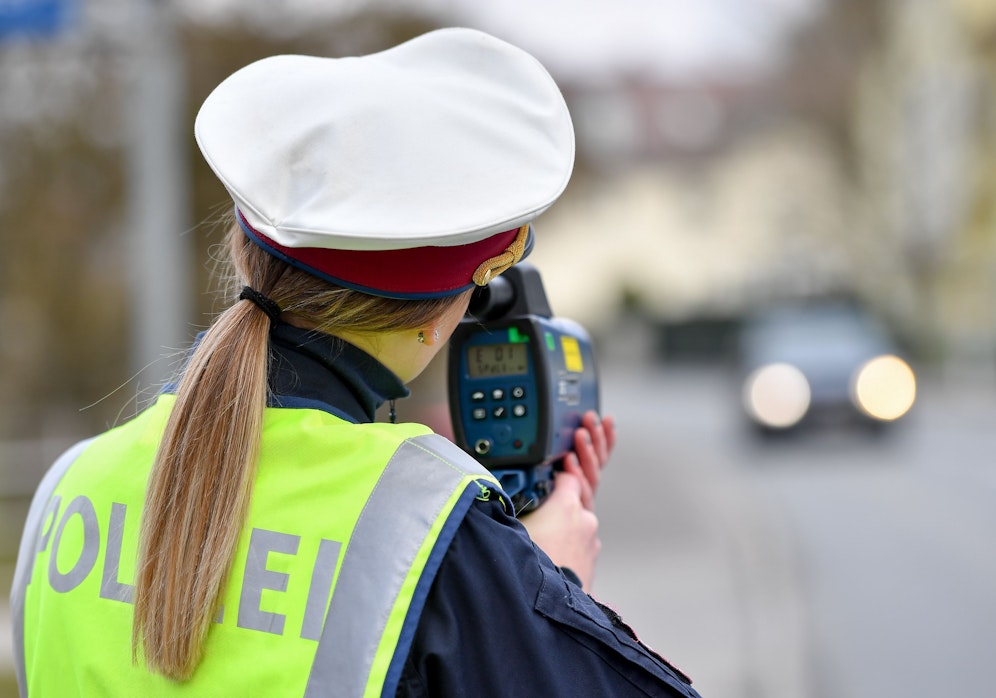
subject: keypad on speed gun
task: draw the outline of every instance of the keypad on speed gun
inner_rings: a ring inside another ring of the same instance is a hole
[[[529,409],[524,401],[527,394],[527,388],[521,385],[513,385],[509,387],[494,387],[489,390],[477,389],[471,391],[469,395],[470,402],[473,406],[471,412],[472,420],[480,422],[490,418],[498,420],[509,418],[521,419],[528,415]]]

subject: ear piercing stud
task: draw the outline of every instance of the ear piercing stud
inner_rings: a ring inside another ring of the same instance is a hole
[[[424,331],[420,330],[417,336],[417,341],[421,344],[426,344],[427,340]],[[430,342],[430,345],[439,339],[439,333],[438,329],[434,329],[432,338],[434,342]]]

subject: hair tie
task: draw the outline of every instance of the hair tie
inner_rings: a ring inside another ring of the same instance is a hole
[[[276,302],[249,286],[244,286],[239,296],[239,300],[249,300],[266,314],[270,319],[272,323],[278,323],[282,311]]]

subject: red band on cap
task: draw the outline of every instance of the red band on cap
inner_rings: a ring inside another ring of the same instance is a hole
[[[281,245],[252,227],[237,210],[238,220],[243,229],[253,240],[272,253],[292,265],[337,284],[376,295],[401,298],[426,298],[453,295],[474,286],[473,274],[482,262],[502,253],[516,239],[518,228],[498,233],[480,241],[460,246],[430,246],[391,250],[339,250],[320,248],[292,248]]]

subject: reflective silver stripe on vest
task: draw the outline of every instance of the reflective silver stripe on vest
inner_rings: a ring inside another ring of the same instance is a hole
[[[389,461],[358,520],[344,557],[310,675],[305,696],[362,696],[389,616],[413,561],[444,506],[466,475],[487,476],[489,472],[444,437],[432,434],[411,439],[402,444]]]
[[[15,671],[20,692],[23,697],[27,695],[24,643],[24,605],[27,585],[31,580],[31,576],[38,550],[47,544],[47,538],[52,529],[42,539],[41,528],[49,513],[51,498],[53,492],[70,466],[93,439],[88,439],[77,444],[64,453],[53,465],[45,475],[36,491],[27,516],[19,550],[10,596],[10,605],[12,617],[13,647]],[[56,521],[53,516],[53,528]]]

